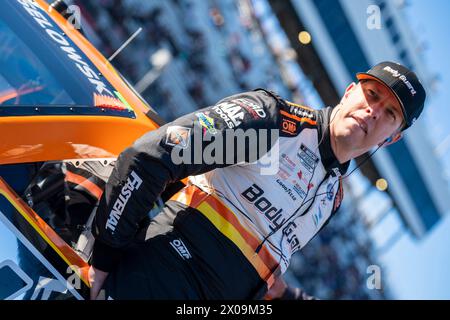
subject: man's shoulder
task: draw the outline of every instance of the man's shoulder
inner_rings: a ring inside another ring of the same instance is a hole
[[[312,108],[311,107],[299,104],[286,100],[284,101],[287,105],[290,113],[299,117],[304,117],[316,120],[317,116],[317,110]]]
[[[299,134],[303,129],[308,128],[317,128],[318,122],[318,111],[312,108],[292,102],[282,98],[278,97],[281,101],[279,104],[279,113],[281,117],[281,128],[282,136],[295,136]]]
[[[252,98],[262,98],[265,102],[269,101],[278,103],[278,107],[283,110],[297,116],[302,117],[308,117],[312,119],[317,117],[316,114],[318,110],[307,106],[295,103],[285,99],[275,92],[271,90],[263,88],[257,88],[250,91],[246,91],[231,95],[219,101],[218,104],[225,101],[231,101],[239,99]]]
[[[318,114],[318,110],[299,104],[290,101],[283,98],[275,92],[264,88],[258,88],[251,91],[242,92],[228,97],[218,102],[217,106],[235,106],[247,110],[254,118],[261,119],[265,121],[275,121],[277,126],[280,130],[281,136],[288,137],[297,136],[304,128],[317,128],[319,118]],[[255,112],[259,112],[259,117],[254,116]]]
[[[303,105],[295,103],[285,99],[280,96],[275,92],[267,89],[262,88],[258,88],[252,91],[259,92],[271,97],[280,102],[280,106],[284,111],[301,118],[305,117],[314,120],[317,118],[317,110],[308,106]]]

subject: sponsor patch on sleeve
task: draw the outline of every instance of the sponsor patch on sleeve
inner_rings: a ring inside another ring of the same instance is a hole
[[[191,129],[189,128],[178,126],[171,126],[167,128],[165,144],[170,146],[177,147],[184,149],[188,148],[190,141],[190,133]]]
[[[202,127],[203,131],[203,135],[205,135],[207,131],[208,132],[212,135],[215,135],[217,132],[217,130],[215,126],[215,120],[207,115],[206,113],[201,112],[194,114],[197,116],[199,123]]]
[[[287,101],[286,102],[289,107],[289,112],[290,114],[300,118],[306,118],[316,121],[315,117],[314,110],[310,108]]]
[[[312,151],[302,143],[301,146],[297,152],[297,155],[300,160],[300,161],[307,170],[312,173],[316,165],[318,164],[319,160],[318,156]]]
[[[263,108],[250,100],[248,99],[243,98],[239,99],[233,100],[234,102],[242,107],[251,115],[253,119],[261,118],[265,118],[266,117],[266,113]]]
[[[287,101],[285,106],[280,110],[281,118],[281,131],[286,134],[291,135],[298,135],[304,125],[316,126],[317,122],[316,121],[314,110],[309,108],[294,104]]]
[[[283,117],[282,120],[282,132],[292,135],[296,135],[297,131],[297,122],[289,119],[285,117]]]
[[[223,102],[213,107],[214,112],[221,118],[224,120],[229,129],[233,129],[239,126],[242,122],[246,114],[250,115],[254,119],[261,119],[266,118],[267,115],[262,106],[260,106],[248,99],[242,98]]]

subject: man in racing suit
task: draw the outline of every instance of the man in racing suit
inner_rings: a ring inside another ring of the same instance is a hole
[[[376,145],[380,147],[397,141],[404,129],[408,128],[421,113],[425,98],[425,91],[414,73],[399,64],[384,61],[365,73],[358,74],[359,84],[350,84],[338,107],[316,110],[291,103],[266,90],[261,89],[225,98],[215,105],[184,116],[144,135],[120,155],[101,199],[94,225],[95,242],[91,268],[92,298],[96,297],[105,277],[110,272],[104,285],[106,295],[116,299],[145,298],[168,299],[247,299],[262,298],[288,267],[292,254],[306,245],[324,226],[337,211],[343,198],[342,179],[348,168],[350,160],[366,152]],[[151,220],[145,218],[156,200],[168,185],[188,177],[187,185],[166,201],[161,213]]]

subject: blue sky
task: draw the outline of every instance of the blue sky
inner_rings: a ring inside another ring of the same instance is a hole
[[[450,299],[450,213],[421,241],[415,241],[407,236],[403,236],[399,241],[382,259],[386,272],[384,278],[398,299]],[[425,41],[427,48],[424,53],[425,62],[432,72],[438,73],[440,77],[438,90],[428,102],[425,110],[426,114],[425,118],[429,129],[428,133],[433,140],[436,146],[450,135],[450,110],[449,106],[450,94],[448,90],[450,86],[450,42],[447,35],[450,30],[450,0],[408,0],[409,6],[405,9],[410,21],[411,27],[420,41]],[[448,178],[450,170],[450,147],[440,156]]]

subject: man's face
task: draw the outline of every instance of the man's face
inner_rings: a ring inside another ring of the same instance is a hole
[[[391,91],[385,85],[373,80],[368,80],[349,87],[341,101],[341,105],[340,109],[335,115],[335,119],[332,119],[333,133],[335,139],[340,143],[345,143],[347,148],[350,148],[358,155],[365,153],[373,147],[385,141],[385,139],[398,132],[403,122],[403,116],[399,102]]]

